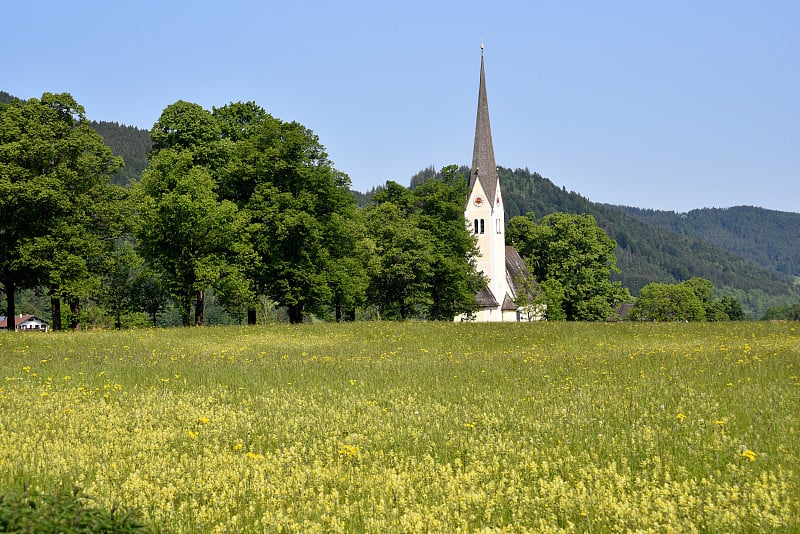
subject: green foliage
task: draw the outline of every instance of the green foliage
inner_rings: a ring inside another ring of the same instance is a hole
[[[76,489],[71,491],[59,490],[51,494],[41,494],[29,490],[0,492],[0,532],[77,534],[90,532],[108,534],[145,533],[154,531],[144,524],[138,511],[114,508],[110,510],[89,505],[90,498]]]
[[[617,270],[613,253],[616,245],[596,223],[592,216],[569,215],[557,212],[544,217],[541,223],[537,225],[532,214],[526,217],[516,217],[509,222],[506,233],[506,240],[514,246],[525,260],[532,275],[543,283],[551,280],[558,281],[548,286],[551,295],[560,297],[561,303],[547,301],[548,308],[553,306],[553,315],[560,314],[559,307],[567,320],[606,320],[629,295],[619,282],[612,282],[609,278],[610,273]]]
[[[213,111],[223,140],[231,150],[231,156],[221,173],[220,190],[222,197],[236,203],[248,220],[254,250],[258,259],[246,271],[258,290],[288,309],[290,322],[301,322],[308,313],[322,314],[331,308],[351,307],[362,299],[365,275],[362,265],[352,260],[356,253],[359,232],[355,199],[349,192],[349,178],[334,168],[317,136],[299,123],[278,121],[253,103],[234,103]]]
[[[4,91],[0,91],[0,105],[5,104],[10,104],[16,102],[18,99],[15,97]]]
[[[387,182],[384,188],[374,194],[372,199],[376,204],[366,209],[367,234],[375,247],[369,265],[370,280],[368,290],[368,300],[383,318],[409,318],[417,315],[433,320],[451,321],[459,314],[468,314],[477,309],[475,295],[486,283],[485,278],[477,271],[476,260],[478,252],[475,239],[466,229],[464,215],[466,176],[454,166],[448,166],[411,190],[391,181]]]
[[[195,310],[195,324],[203,324],[203,295],[206,289],[216,284],[227,275],[238,275],[235,261],[247,254],[247,245],[243,240],[246,221],[232,202],[218,199],[214,179],[209,168],[193,163],[195,158],[191,151],[165,148],[154,154],[141,182],[135,186],[134,193],[139,209],[139,218],[136,230],[140,251],[162,277],[164,285],[178,303],[184,326],[191,323],[192,300],[196,297]],[[201,154],[209,152],[203,147]]]
[[[0,274],[8,303],[8,315],[14,314],[14,294],[16,290],[41,284],[47,285],[54,299],[68,298],[75,314],[78,310],[78,302],[97,289],[105,260],[110,252],[107,238],[120,230],[118,205],[123,195],[109,184],[109,176],[122,165],[122,160],[114,157],[99,135],[90,128],[83,108],[68,94],[45,93],[40,98],[0,106]]]
[[[369,209],[366,216],[367,233],[375,244],[368,268],[370,282],[367,290],[368,302],[376,308],[379,318],[395,318],[404,319],[414,316],[416,308],[425,305],[428,297],[428,279],[432,273],[431,259],[433,252],[433,245],[430,233],[418,227],[410,217],[409,212],[402,209],[396,202],[408,204],[395,194],[392,198],[396,201],[378,199],[379,204]],[[399,185],[389,182],[386,190],[392,189],[396,194]]]
[[[705,311],[702,303],[690,286],[683,284],[650,283],[642,289],[633,308],[627,316],[631,320],[666,321],[699,321],[705,319]]]
[[[474,295],[486,285],[486,279],[477,271],[477,259],[478,253],[475,237],[465,229],[464,212],[465,194],[468,174],[462,172],[455,166],[446,166],[436,176],[426,180],[412,191],[416,224],[431,235],[433,251],[430,260],[431,271],[427,282],[429,298],[426,304],[426,315],[427,319],[452,321],[456,315],[473,313],[478,308]]]
[[[642,289],[633,308],[629,313],[628,318],[632,320],[671,321],[713,321],[744,320],[744,314],[738,302],[731,296],[723,296],[721,300],[716,300],[714,285],[708,280],[700,278],[693,278],[679,284],[672,284],[652,283]]]
[[[787,320],[800,321],[800,302],[791,306],[780,306],[769,308],[765,313],[762,319],[765,320]]]
[[[732,321],[745,320],[745,315],[741,305],[737,300],[730,296],[724,295],[720,301],[723,313]]]

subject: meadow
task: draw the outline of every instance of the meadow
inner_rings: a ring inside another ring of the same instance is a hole
[[[563,532],[800,532],[800,327],[799,323],[583,324],[453,324],[411,322],[187,329],[0,335],[0,491],[24,487],[45,491],[77,485],[103,506],[136,508],[156,530],[175,532]]]

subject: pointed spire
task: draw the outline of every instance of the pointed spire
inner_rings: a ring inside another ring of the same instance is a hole
[[[481,43],[481,59],[480,80],[472,165],[469,185],[471,191],[476,180],[480,181],[489,201],[493,206],[499,178],[497,173],[491,133],[485,79],[483,48],[483,43]]]

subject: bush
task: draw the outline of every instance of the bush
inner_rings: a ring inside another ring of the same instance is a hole
[[[109,511],[102,508],[92,507],[87,504],[92,499],[82,493],[76,488],[71,491],[59,490],[51,495],[43,495],[26,489],[0,493],[0,532],[37,533],[145,533],[152,531],[141,522],[139,512],[113,508]]]

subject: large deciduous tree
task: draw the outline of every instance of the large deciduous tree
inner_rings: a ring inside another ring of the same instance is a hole
[[[15,290],[45,283],[50,286],[53,308],[54,326],[60,327],[59,305],[61,296],[68,296],[76,312],[76,301],[96,285],[104,257],[111,249],[103,244],[113,225],[113,201],[121,196],[108,185],[110,175],[122,165],[122,159],[114,157],[99,135],[92,130],[82,107],[67,93],[58,94],[44,93],[42,97],[0,106],[0,280],[6,293],[9,329],[14,330]]]
[[[368,291],[369,301],[383,317],[403,319],[417,315],[436,320],[452,320],[457,314],[473,312],[478,306],[474,295],[487,283],[476,267],[477,248],[475,239],[467,229],[464,217],[464,205],[466,194],[466,178],[460,174],[455,166],[449,166],[411,190],[391,181],[387,182],[385,188],[372,196],[376,205],[367,209],[366,216],[368,235],[374,247],[369,263],[370,281]]]
[[[353,306],[364,286],[361,266],[353,261],[357,236],[355,199],[349,191],[349,178],[334,168],[318,138],[312,131],[295,122],[284,122],[271,116],[253,103],[234,103],[214,111],[224,139],[232,144],[232,156],[225,168],[221,181],[221,193],[246,212],[257,261],[251,264],[247,272],[255,283],[256,290],[267,294],[278,303],[287,307],[290,321],[301,322],[306,314],[323,312],[331,307]]]
[[[246,239],[246,220],[233,202],[218,198],[217,176],[226,161],[228,148],[221,138],[220,130],[212,114],[198,105],[179,101],[166,108],[152,130],[153,148],[150,154],[150,166],[134,189],[139,215],[136,233],[142,255],[159,273],[166,288],[177,301],[184,326],[191,324],[192,301],[195,309],[194,324],[202,326],[205,291],[227,277],[241,278],[240,263],[249,255],[249,244]]]
[[[631,320],[662,321],[699,321],[705,319],[705,311],[701,300],[690,286],[686,284],[651,283],[641,289],[635,305],[629,313],[627,318]]]
[[[475,237],[467,230],[464,217],[465,192],[467,188],[467,176],[459,173],[457,166],[452,165],[443,168],[436,177],[426,180],[413,190],[418,227],[429,232],[432,239],[432,254],[430,258],[430,271],[428,279],[429,297],[426,307],[426,315],[428,319],[452,321],[458,314],[470,314],[479,308],[475,296],[486,284],[486,280],[477,269],[478,250]]]
[[[593,217],[588,215],[573,215],[556,212],[544,217],[540,224],[536,224],[532,214],[513,218],[509,223],[506,235],[507,242],[515,246],[527,263],[536,280],[543,284],[547,291],[558,295],[558,299],[547,299],[548,315],[563,312],[563,317],[568,320],[607,320],[622,302],[631,297],[619,282],[611,282],[609,276],[612,271],[618,272],[613,253],[616,245],[596,223]],[[556,300],[560,300],[560,310],[554,309],[559,306]]]
[[[716,321],[739,320],[743,319],[744,315],[738,301],[729,296],[724,296],[720,301],[714,297],[715,287],[711,281],[699,277],[695,277],[677,284],[652,283],[642,288],[633,308],[628,314],[628,318],[632,320],[667,321]]]
[[[368,209],[366,221],[368,234],[374,243],[374,250],[368,266],[369,275],[368,300],[375,308],[379,318],[391,318],[405,319],[413,316],[417,307],[424,305],[428,302],[428,280],[431,274],[431,258],[433,254],[433,244],[429,232],[418,227],[408,213],[393,201],[385,201]],[[394,184],[389,182],[387,189],[391,189]]]

